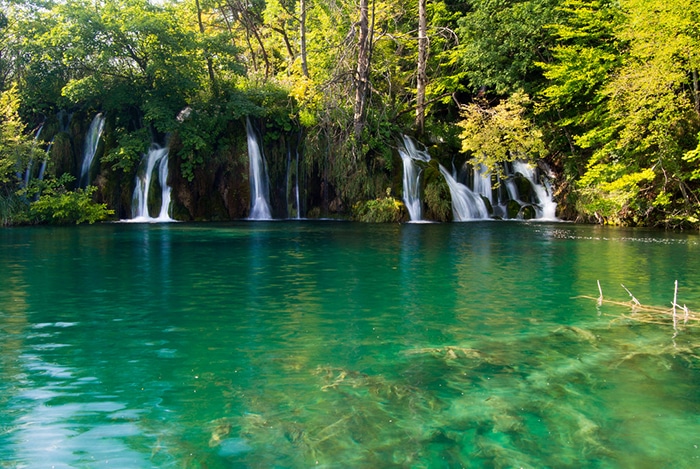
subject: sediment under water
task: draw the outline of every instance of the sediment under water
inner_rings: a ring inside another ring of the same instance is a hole
[[[693,326],[680,324],[676,335],[669,320],[654,324],[622,318],[630,309],[576,297],[583,295],[598,296],[598,279],[607,299],[629,300],[621,282],[643,303],[670,307],[674,280],[679,280],[678,302],[700,310],[699,238],[693,235],[572,225],[571,224],[488,222],[450,224],[371,225],[336,222],[247,222],[224,224],[111,224],[62,228],[21,228],[0,230],[0,459],[3,467],[209,467],[596,467],[697,467],[700,463],[700,386],[697,350],[700,340]]]

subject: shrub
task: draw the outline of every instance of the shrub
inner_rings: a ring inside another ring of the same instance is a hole
[[[85,189],[77,189],[73,191],[66,191],[62,185],[58,189],[52,188],[47,190],[35,201],[30,204],[30,219],[36,223],[67,224],[93,223],[107,219],[114,214],[114,210],[108,209],[106,205],[97,203],[92,200],[92,196],[97,187],[91,186]]]
[[[357,221],[369,223],[399,223],[408,220],[407,212],[402,201],[396,199],[390,195],[390,191],[388,188],[386,197],[379,198],[372,200],[357,202],[353,207],[353,219]]]
[[[25,219],[28,206],[27,202],[21,197],[15,193],[8,192],[0,195],[0,226],[7,226],[15,224]]]

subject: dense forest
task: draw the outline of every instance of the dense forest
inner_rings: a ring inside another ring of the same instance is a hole
[[[167,147],[168,184],[172,189],[171,215],[177,220],[226,220],[248,217],[251,204],[248,140],[253,128],[265,153],[273,217],[352,217],[363,220],[406,220],[399,151],[404,134],[425,147],[432,159],[420,162],[423,217],[443,222],[453,218],[449,188],[438,167],[445,166],[460,178],[475,168],[486,168],[496,191],[513,161],[531,161],[552,179],[559,218],[609,224],[696,228],[700,225],[700,77],[700,3],[690,0],[155,0],[0,0],[0,216],[3,224],[92,221],[132,217],[136,181],[148,149]],[[90,127],[99,114],[104,130],[94,150],[97,156],[86,177],[80,173]],[[146,205],[158,205],[160,191],[146,191]]]

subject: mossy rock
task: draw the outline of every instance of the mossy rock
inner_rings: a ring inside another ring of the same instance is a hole
[[[506,215],[508,219],[514,219],[518,218],[519,215],[522,207],[521,206],[516,200],[509,200],[506,206]]]
[[[517,188],[518,193],[520,200],[530,202],[534,202],[534,196],[531,184],[529,180],[519,174],[514,177],[514,181]]]
[[[522,207],[521,214],[522,219],[526,220],[530,220],[536,218],[536,211],[534,206],[530,205],[525,205],[527,206]]]
[[[483,200],[489,214],[492,215],[494,214],[494,210],[490,200],[482,195],[480,196],[482,199]]]
[[[449,187],[444,179],[434,179],[426,184],[424,189],[425,209],[424,217],[427,219],[442,222],[450,221],[452,216],[451,203],[451,197]]]
[[[63,132],[56,135],[50,151],[48,168],[50,173],[56,176],[59,176],[65,173],[72,174],[76,174],[76,170],[77,166],[72,143],[69,135]]]

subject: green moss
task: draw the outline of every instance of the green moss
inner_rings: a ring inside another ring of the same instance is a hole
[[[371,200],[357,202],[353,207],[353,219],[357,221],[371,223],[397,223],[407,221],[407,210],[402,202],[389,195],[390,190],[387,190],[387,196]]]
[[[448,186],[444,179],[434,179],[425,185],[424,193],[426,204],[426,218],[437,221],[443,222],[451,220],[451,197]]]

